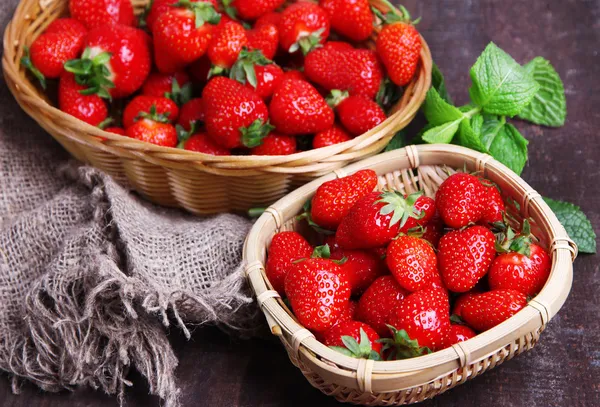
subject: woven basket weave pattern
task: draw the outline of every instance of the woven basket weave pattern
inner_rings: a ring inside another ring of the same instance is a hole
[[[444,392],[491,369],[534,346],[551,317],[560,309],[570,290],[572,279],[572,264],[578,250],[541,196],[510,170],[489,156],[457,146],[447,145],[428,145],[424,146],[411,146],[362,161],[323,177],[295,191],[271,206],[257,222],[247,238],[244,255],[248,277],[273,334],[279,336],[293,364],[298,367],[313,386],[341,401],[367,405],[401,405],[419,402]],[[433,197],[439,186],[454,170],[465,166],[469,171],[480,171],[488,178],[498,184],[506,198],[511,196],[517,204],[510,205],[508,210],[521,217],[532,218],[532,231],[541,244],[552,252],[552,270],[548,281],[542,291],[522,310],[507,321],[467,341],[438,352],[412,359],[389,362],[377,362],[349,358],[334,351],[317,341],[311,333],[300,325],[270,284],[264,272],[267,248],[273,235],[282,230],[298,230],[302,232],[307,225],[294,221],[305,201],[310,198],[321,183],[367,168],[375,170],[379,176],[379,189],[394,189],[408,193],[420,190]]]
[[[56,139],[67,150],[76,158],[103,170],[122,182],[127,182],[148,199],[167,206],[181,207],[199,215],[228,211],[245,211],[251,207],[267,205],[278,199],[295,187],[350,163],[376,154],[383,150],[395,133],[408,125],[417,112],[431,83],[431,54],[424,40],[419,69],[412,83],[407,86],[403,96],[385,122],[366,133],[347,142],[319,149],[286,156],[217,156],[161,147],[106,132],[80,121],[58,110],[30,80],[19,62],[25,48],[55,19],[65,15],[68,10],[68,0],[22,0],[6,30],[4,40],[3,68],[7,84],[22,108]],[[143,10],[149,0],[133,0],[137,14]],[[370,0],[374,6],[386,11],[386,6],[379,0]]]

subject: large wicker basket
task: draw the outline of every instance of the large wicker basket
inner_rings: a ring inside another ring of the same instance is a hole
[[[401,405],[424,401],[477,376],[534,346],[548,322],[559,310],[567,298],[572,282],[572,262],[577,254],[577,249],[551,210],[537,193],[519,177],[492,157],[461,147],[449,145],[413,146],[372,157],[322,177],[296,190],[267,209],[254,226],[247,239],[244,254],[248,277],[273,334],[279,336],[287,351],[291,360],[302,372],[313,386],[341,401],[369,405]],[[379,176],[379,189],[393,188],[405,192],[423,191],[431,197],[452,169],[465,167],[472,171],[479,170],[499,185],[505,195],[514,198],[520,206],[520,215],[533,218],[532,232],[552,254],[552,272],[543,290],[526,307],[504,323],[469,340],[435,353],[407,360],[379,362],[350,358],[330,349],[316,340],[312,334],[298,323],[271,286],[264,272],[267,249],[274,234],[282,230],[293,230],[300,226],[294,219],[307,199],[311,197],[322,183],[367,168],[375,170]]]
[[[407,86],[403,96],[394,108],[393,113],[385,122],[368,132],[347,142],[328,147],[286,156],[215,156],[157,146],[103,131],[62,112],[52,105],[48,98],[29,78],[19,62],[25,48],[55,19],[68,14],[68,0],[22,0],[5,32],[4,43],[3,69],[8,86],[22,108],[53,136],[76,158],[103,170],[121,181],[125,181],[147,198],[159,204],[184,208],[199,215],[228,211],[244,211],[251,207],[267,205],[277,200],[294,187],[353,162],[373,155],[383,150],[395,132],[403,128],[413,119],[424,99],[430,85],[432,61],[429,49],[424,40],[419,69],[412,83]],[[133,0],[136,12],[141,12],[149,0]],[[388,9],[380,0],[370,0],[374,5],[382,10]]]

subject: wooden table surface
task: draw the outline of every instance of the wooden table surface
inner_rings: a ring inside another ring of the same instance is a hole
[[[545,129],[518,122],[518,126],[529,141],[530,159],[522,177],[543,195],[571,201],[581,206],[599,232],[600,218],[600,134],[600,81],[598,76],[600,33],[600,2],[596,0],[529,1],[505,0],[469,0],[415,1],[404,2],[414,17],[423,16],[419,28],[430,45],[434,59],[445,73],[450,92],[458,103],[466,102],[469,83],[468,70],[489,41],[494,41],[522,64],[539,55],[551,60],[565,83],[569,113],[566,125],[560,129]],[[573,290],[563,309],[551,322],[534,349],[477,378],[421,405],[426,406],[567,406],[600,406],[600,277],[598,257],[582,255],[576,260]],[[234,341],[214,328],[198,328],[189,343],[175,332],[171,333],[180,361],[178,373],[184,406],[337,406],[341,404],[313,389],[288,359],[282,347],[273,340]],[[5,406],[28,406],[89,407],[117,405],[116,399],[85,389],[74,393],[47,394],[30,385],[25,385],[20,396],[12,395],[8,380],[0,380],[0,405]],[[148,396],[143,379],[134,375],[135,386],[127,395],[127,407],[159,406],[158,399]],[[1,84],[2,120],[24,117],[5,86]],[[13,124],[23,131],[42,132],[31,119]],[[4,0],[2,20],[5,25],[10,15],[16,0]]]

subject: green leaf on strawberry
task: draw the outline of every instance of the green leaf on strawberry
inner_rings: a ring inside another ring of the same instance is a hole
[[[114,88],[115,84],[110,79],[111,73],[107,66],[113,54],[104,51],[94,56],[92,48],[88,47],[84,51],[81,58],[67,61],[64,66],[65,70],[74,74],[76,81],[79,85],[83,85],[88,88],[80,91],[81,95],[91,95],[96,94],[102,98],[112,100],[109,89]]]
[[[251,125],[247,127],[243,127],[239,129],[241,133],[242,137],[242,141],[245,146],[249,148],[257,147],[262,144],[262,141],[275,127],[271,125],[267,120],[266,124],[262,119],[256,119]]]
[[[403,329],[399,330],[388,324],[387,326],[390,330],[392,334],[392,338],[384,338],[377,341],[383,345],[382,354],[388,353],[387,360],[395,360],[406,359],[428,354],[433,352],[427,347],[421,347],[417,340],[411,339],[407,332]]]
[[[38,80],[43,89],[45,90],[47,86],[46,79],[44,75],[34,66],[30,56],[29,48],[25,46],[23,56],[20,61],[22,66],[26,69],[30,71]]]
[[[380,355],[375,351],[372,348],[371,342],[364,330],[360,327],[360,344],[354,337],[347,335],[342,336],[341,339],[345,347],[339,346],[330,346],[330,348],[347,356],[355,358],[360,358],[369,359],[377,361],[381,360]]]
[[[177,79],[173,78],[171,92],[166,93],[164,96],[172,100],[180,107],[190,101],[193,97],[193,87],[191,82],[186,84],[182,88],[178,83]]]
[[[387,204],[380,209],[380,213],[383,215],[393,214],[389,224],[390,227],[400,222],[400,227],[404,226],[409,218],[420,219],[425,215],[424,211],[421,211],[415,208],[415,202],[423,195],[422,191],[414,193],[405,198],[402,194],[395,192],[383,192],[380,199],[376,202]]]
[[[248,51],[245,47],[240,53],[237,60],[230,70],[229,77],[243,84],[249,83],[256,89],[258,83],[255,70],[255,66],[258,65],[265,66],[274,62],[264,56],[260,50],[256,50]]]
[[[172,6],[175,7],[185,8],[192,11],[195,17],[195,27],[198,28],[202,27],[206,23],[212,24],[214,25],[219,23],[221,19],[221,15],[215,8],[212,3],[206,2],[192,2],[189,0],[180,0]]]
[[[585,253],[596,253],[596,234],[589,220],[579,207],[573,204],[544,197],[544,201],[548,204],[566,230],[568,234],[578,246],[580,252]]]

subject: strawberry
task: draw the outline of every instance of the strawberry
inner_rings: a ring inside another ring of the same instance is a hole
[[[158,114],[165,116],[168,122],[175,122],[179,114],[179,109],[175,103],[170,99],[163,97],[146,96],[142,95],[134,98],[125,108],[123,115],[123,124],[125,128],[132,126],[140,116],[141,113],[149,113],[152,108],[154,108]]]
[[[81,92],[86,92],[86,87],[77,83],[73,74],[65,71],[61,74],[58,93],[58,101],[60,110],[85,122],[94,126],[97,126],[107,118],[108,114],[108,110],[106,105],[102,98],[94,94],[89,95]]]
[[[132,94],[141,88],[149,74],[151,65],[150,51],[143,31],[122,25],[100,27],[90,30],[87,37],[86,48],[81,59],[68,61],[64,66],[66,70],[75,74],[79,83],[87,86],[89,93],[96,93],[103,98],[123,98]]]
[[[296,152],[296,138],[292,136],[284,135],[272,132],[262,140],[262,144],[251,149],[251,154],[256,155],[288,155]]]
[[[244,27],[238,22],[232,21],[224,24],[220,23],[215,29],[208,47],[207,54],[213,65],[209,75],[219,75],[231,68],[236,61],[243,47],[247,46],[248,40]]]
[[[392,352],[392,357],[401,358],[419,355],[442,349],[446,337],[450,328],[449,309],[448,297],[444,291],[436,288],[415,292],[406,297],[392,313],[389,318],[393,338],[385,341],[384,349],[391,348]]]
[[[213,34],[213,25],[219,23],[221,16],[212,4],[207,2],[201,2],[193,3],[188,0],[180,0],[174,7],[160,15],[154,25],[153,35],[154,39],[154,54],[157,67],[162,73],[172,73],[182,69],[187,65],[201,58],[206,52]]]
[[[457,343],[465,341],[472,338],[476,336],[476,333],[472,329],[465,325],[455,324],[451,324],[447,336],[444,340],[443,344],[443,348],[449,347]]]
[[[459,296],[454,303],[454,308],[453,306],[452,314],[457,316],[462,319],[462,310],[465,303],[469,301],[470,298],[477,295],[483,292],[475,287],[474,289]]]
[[[60,18],[51,22],[45,30],[43,34],[55,34],[64,33],[73,36],[76,41],[84,41],[87,34],[88,30],[81,22],[73,18]]]
[[[172,99],[178,106],[182,106],[190,100],[192,96],[192,87],[189,75],[184,71],[179,71],[172,74],[151,73],[148,77],[142,88],[142,95],[161,97],[166,97]]]
[[[355,136],[362,135],[386,120],[387,116],[381,107],[372,100],[364,96],[348,96],[348,92],[342,92],[338,90],[333,90],[328,101],[331,105],[335,107],[341,122],[348,131]]]
[[[361,170],[353,174],[342,178],[336,179],[323,183],[317,190],[311,201],[311,219],[321,227],[332,230],[336,229],[357,201],[373,191],[376,187],[378,182],[377,174],[372,170]]]
[[[135,26],[135,18],[131,0],[69,0],[69,8],[71,17],[81,22],[89,29],[95,28],[108,25],[115,25],[120,24],[128,26]]]
[[[373,23],[374,17],[368,0],[320,0],[319,4],[328,14],[331,20],[331,25],[332,29],[354,41],[360,42],[368,39],[373,31]]]
[[[228,78],[216,76],[204,88],[202,97],[205,111],[205,123],[209,136],[218,144],[229,149],[244,146],[251,148],[260,145],[261,141],[273,127],[268,124],[268,110],[262,99],[254,92],[238,82]]]
[[[502,221],[505,210],[505,205],[499,190],[497,186],[490,181],[480,177],[480,180],[486,193],[483,198],[484,204],[482,215],[480,221],[483,225],[487,225]]]
[[[310,258],[314,248],[307,242],[305,238],[296,232],[286,231],[278,233],[273,237],[269,248],[267,261],[265,269],[266,275],[274,289],[283,295],[284,293],[284,284],[287,273],[294,263],[297,260]]]
[[[282,48],[290,53],[293,53],[299,50],[305,55],[320,44],[324,43],[329,36],[330,26],[329,18],[326,12],[322,8],[315,4],[306,2],[299,2],[291,5],[282,12],[278,28],[279,28],[280,44]]]
[[[210,61],[207,56],[205,56],[195,61],[189,65],[188,70],[194,84],[203,87],[208,81],[210,70],[212,66]]]
[[[421,209],[423,204],[428,202],[430,198],[422,197],[420,193],[413,194],[405,198],[399,192],[373,192],[358,200],[339,225],[336,234],[336,240],[342,249],[376,248],[386,245],[401,232],[405,232],[421,223],[425,224],[433,215],[433,211]]]
[[[260,17],[277,9],[283,4],[285,0],[223,0],[223,4],[227,13],[232,17],[244,20],[255,20]]]
[[[189,131],[195,123],[198,128],[200,123],[203,123],[205,118],[203,102],[201,98],[194,98],[189,101],[181,107],[178,120],[178,124],[182,126],[185,130]]]
[[[362,358],[376,360],[380,360],[380,354],[382,345],[377,341],[380,337],[370,326],[364,323],[356,321],[345,321],[335,325],[324,332],[324,344],[341,353],[347,356],[355,358]]]
[[[293,79],[297,80],[308,81],[308,80],[305,75],[301,72],[297,70],[288,70],[284,72],[284,73],[282,81],[289,79]]]
[[[176,147],[178,142],[177,132],[174,126],[168,123],[167,117],[157,113],[156,108],[152,107],[149,113],[142,112],[139,119],[131,126],[127,128],[126,135],[129,137],[164,147]]]
[[[338,324],[345,321],[351,320],[355,320],[355,315],[357,310],[358,304],[356,301],[350,301],[349,300],[348,305],[344,310],[336,323],[337,324]]]
[[[386,274],[387,270],[384,263],[378,255],[371,251],[361,250],[348,250],[339,249],[332,250],[330,258],[334,260],[346,260],[340,265],[345,272],[350,285],[352,295],[360,295],[379,277]]]
[[[550,275],[552,265],[552,261],[550,255],[541,247],[535,244],[531,244],[530,249],[530,253],[529,257],[533,262],[536,268],[536,271],[534,275],[534,279],[536,283],[533,289],[533,291],[537,293],[541,291]]]
[[[445,286],[453,292],[466,292],[472,289],[487,272],[495,255],[495,236],[490,230],[481,226],[473,226],[466,229],[449,232],[441,238],[438,248],[438,264]]]
[[[390,332],[386,324],[390,315],[400,305],[402,301],[409,293],[398,284],[394,277],[390,275],[386,275],[378,278],[370,285],[360,298],[356,312],[356,319],[366,323],[373,327],[380,336],[385,337],[390,336]]]
[[[336,144],[345,142],[351,140],[352,138],[343,128],[337,125],[335,125],[327,130],[317,133],[313,139],[312,145],[314,149],[330,146]]]
[[[436,254],[427,241],[413,236],[402,235],[391,242],[387,249],[386,260],[387,265],[393,275],[401,286],[408,291],[413,292],[429,288],[434,284],[441,287],[441,278],[438,271]]]
[[[277,88],[272,97],[269,108],[272,124],[282,133],[293,135],[316,133],[332,127],[334,120],[334,114],[332,109],[328,106],[326,101],[310,83],[304,81],[292,79],[288,79],[283,81]]]
[[[277,12],[271,12],[264,14],[255,21],[254,28],[256,29],[261,27],[265,25],[272,24],[278,27],[281,19],[281,14]]]
[[[107,132],[124,136],[126,135],[126,130],[120,127],[108,127],[104,129]]]
[[[421,39],[419,34],[415,27],[410,21],[410,17],[405,8],[401,7],[402,15],[396,12],[388,13],[387,18],[387,24],[384,25],[379,34],[376,41],[376,50],[386,68],[389,77],[397,86],[405,86],[411,81],[415,74],[419,60],[422,47]]]
[[[350,287],[342,268],[332,260],[317,258],[311,258],[292,265],[285,278],[285,291],[298,321],[307,328],[318,332],[322,332],[333,326],[348,306],[348,302],[350,298]]]
[[[346,51],[347,57],[347,64],[346,68],[348,72],[349,83],[348,87],[343,89],[348,91],[351,96],[363,96],[373,100],[380,89],[384,76],[384,70],[375,51],[363,49],[356,49],[351,51]]]
[[[252,51],[242,50],[237,61],[233,66],[230,73],[230,78],[238,81],[257,93],[261,98],[266,99],[270,97],[277,86],[281,83],[284,75],[282,69],[264,56],[261,52],[256,50]]]
[[[215,144],[206,133],[197,133],[192,135],[181,143],[180,139],[180,146],[186,150],[198,152],[218,156],[226,156],[231,155],[231,152],[228,150]]]
[[[151,33],[154,31],[154,26],[159,17],[166,12],[172,9],[174,5],[178,3],[178,0],[153,0],[150,4],[150,8],[146,17],[146,25]],[[190,2],[208,2],[212,4],[216,9],[218,6],[217,0],[190,0]]]
[[[483,214],[486,191],[482,183],[476,176],[465,173],[456,173],[447,178],[440,186],[436,194],[436,204],[438,212],[446,225],[458,229],[480,220]]]
[[[471,327],[478,331],[485,331],[494,327],[503,322],[515,314],[527,305],[527,300],[526,295],[516,290],[504,289],[490,291],[473,296],[464,302],[461,313],[463,320]]]
[[[273,59],[278,49],[279,43],[279,32],[276,25],[270,24],[264,24],[246,32],[248,40],[248,48],[251,50],[260,50],[267,59]]]
[[[435,248],[437,248],[439,241],[443,235],[444,226],[443,222],[439,216],[436,213],[431,219],[424,227],[423,233],[421,237],[426,240]]]

